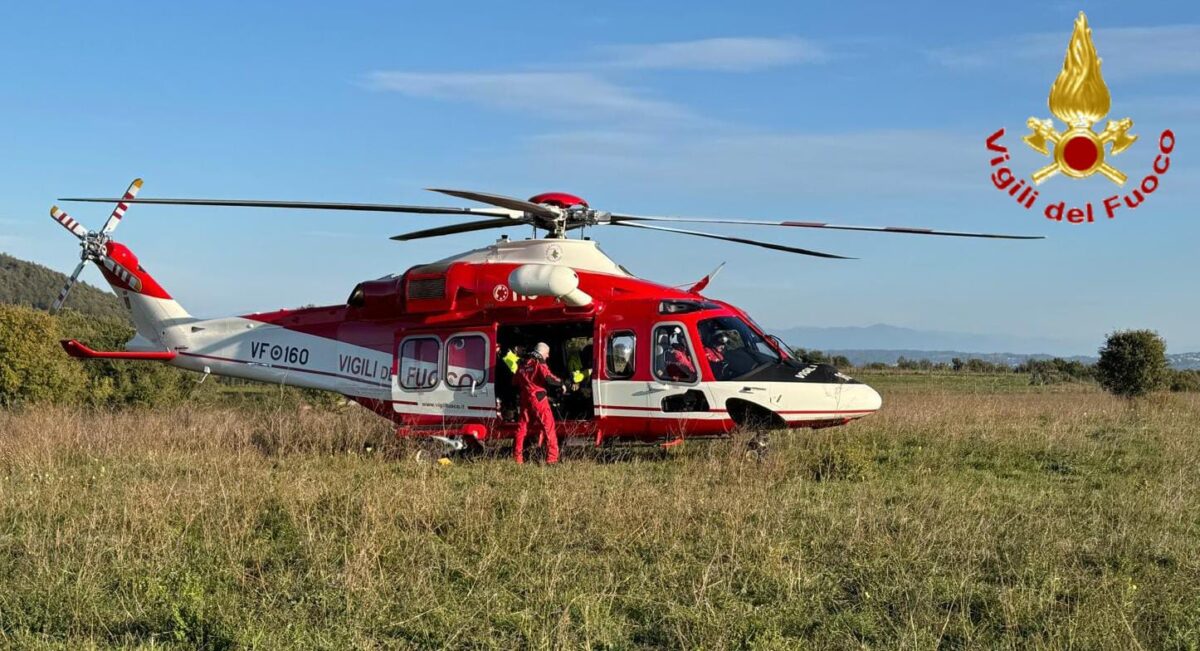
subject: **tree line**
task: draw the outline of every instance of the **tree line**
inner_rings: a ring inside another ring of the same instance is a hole
[[[1167,364],[1165,343],[1157,333],[1149,330],[1130,330],[1111,333],[1100,351],[1100,359],[1095,365],[1061,358],[1043,359],[1029,359],[1017,365],[1012,365],[975,358],[954,358],[949,362],[936,362],[926,359],[909,359],[900,355],[895,365],[872,363],[857,368],[868,370],[896,369],[910,371],[969,373],[1007,373],[1028,375],[1031,385],[1045,385],[1072,382],[1095,382],[1116,395],[1137,396],[1161,389],[1177,392],[1200,391],[1200,370],[1173,369]],[[848,371],[856,368],[845,355],[830,355],[818,350],[798,348],[793,351],[798,360],[808,363],[826,363]]]
[[[234,378],[209,378],[201,382],[201,375],[156,362],[104,359],[81,361],[68,357],[59,342],[64,339],[76,339],[98,350],[122,350],[135,333],[126,319],[85,314],[68,308],[55,315],[25,306],[0,304],[0,407],[43,404],[98,406],[113,408],[168,405],[187,400],[199,400],[227,405],[256,404],[268,400],[274,404],[334,408],[345,403],[340,395],[324,391],[267,385]]]
[[[65,282],[66,276],[47,267],[0,253],[0,303],[26,306],[44,310],[48,309]],[[127,322],[126,311],[116,295],[80,281],[70,293],[69,305],[82,314],[93,315],[114,321]]]
[[[176,402],[192,391],[197,377],[163,364],[118,360],[92,360],[86,363],[68,357],[59,343],[61,339],[78,339],[99,350],[120,350],[133,335],[133,328],[123,319],[88,315],[69,309],[55,315],[23,306],[0,304],[0,406],[30,403],[112,405],[156,405]]]
[[[99,350],[120,350],[135,332],[126,320],[102,315],[89,315],[68,309],[57,315],[24,306],[0,304],[0,407],[36,403],[118,406],[148,406],[169,404],[207,392],[211,396],[218,384],[237,385],[238,381],[210,381],[202,389],[197,375],[163,364],[121,360],[91,360],[84,364],[67,356],[58,341],[74,337]],[[1143,330],[1113,333],[1101,350],[1100,361],[1094,366],[1066,359],[1032,360],[1013,366],[972,358],[942,363],[901,358],[894,367],[874,363],[864,368],[965,373],[1007,373],[1028,374],[1031,384],[1052,384],[1064,382],[1095,382],[1118,395],[1135,396],[1163,388],[1175,391],[1200,391],[1200,371],[1173,370],[1167,365],[1163,340],[1155,333]],[[826,363],[845,369],[854,368],[844,355],[831,356],[817,350],[795,349],[796,358],[808,363]],[[331,393],[290,391],[294,398],[311,404],[332,405],[338,401]]]

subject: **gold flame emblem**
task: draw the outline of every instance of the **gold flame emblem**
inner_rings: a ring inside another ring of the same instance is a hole
[[[1136,142],[1137,136],[1127,133],[1133,124],[1132,119],[1110,120],[1102,132],[1096,133],[1092,126],[1109,113],[1111,100],[1109,92],[1101,74],[1101,61],[1096,52],[1085,14],[1080,12],[1067,48],[1063,68],[1051,88],[1048,103],[1051,113],[1067,125],[1067,129],[1059,133],[1051,119],[1028,118],[1027,125],[1032,132],[1023,139],[1030,147],[1045,155],[1053,156],[1054,161],[1033,173],[1032,178],[1038,185],[1058,172],[1073,178],[1084,178],[1098,172],[1118,185],[1125,184],[1126,175],[1105,161],[1105,146],[1111,144],[1110,154],[1115,156]]]

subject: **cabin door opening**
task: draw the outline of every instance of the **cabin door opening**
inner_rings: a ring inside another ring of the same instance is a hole
[[[547,363],[553,373],[567,384],[579,384],[579,389],[573,392],[551,392],[550,398],[557,421],[590,421],[594,419],[594,408],[592,394],[592,372],[595,367],[594,320],[510,325],[500,325],[497,332],[498,358],[519,347],[530,352],[541,341],[551,347]],[[499,399],[502,417],[507,421],[516,421],[518,413],[518,396],[512,384],[512,374],[501,358],[496,365],[496,394]]]

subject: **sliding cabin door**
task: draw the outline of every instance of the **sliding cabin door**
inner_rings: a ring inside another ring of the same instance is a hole
[[[494,328],[480,328],[449,332],[406,332],[397,339],[395,350],[395,411],[411,416],[414,422],[425,424],[475,422],[495,418],[497,413],[494,386]]]

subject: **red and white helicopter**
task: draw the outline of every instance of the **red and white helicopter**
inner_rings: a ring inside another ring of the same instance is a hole
[[[661,225],[685,223],[728,224],[1004,239],[1036,239],[1040,237],[803,222],[641,216],[594,210],[579,196],[549,192],[526,200],[472,191],[435,189],[442,194],[486,204],[487,208],[276,201],[135,198],[142,184],[139,178],[121,199],[69,198],[61,201],[116,202],[116,207],[100,231],[90,231],[55,206],[50,215],[81,241],[81,260],[53,306],[59,310],[87,261],[93,261],[130,311],[137,333],[122,352],[96,351],[73,339],[62,344],[73,357],[153,360],[199,372],[338,392],[396,423],[398,436],[432,437],[452,449],[491,444],[513,436],[516,400],[502,355],[517,346],[544,341],[551,346],[550,368],[562,377],[583,377],[590,390],[563,397],[557,409],[563,437],[604,443],[622,440],[673,443],[688,437],[720,437],[749,421],[780,429],[841,425],[879,410],[881,395],[828,365],[803,363],[738,307],[702,295],[713,274],[682,290],[634,277],[586,238],[568,238],[570,232],[605,225],[704,237],[822,258],[844,257],[775,243]],[[535,238],[516,241],[505,236],[484,247],[356,285],[344,304],[207,319],[194,318],[111,235],[132,203],[437,214],[477,218],[464,223],[407,233],[391,238],[404,241],[484,230],[533,226]]]

